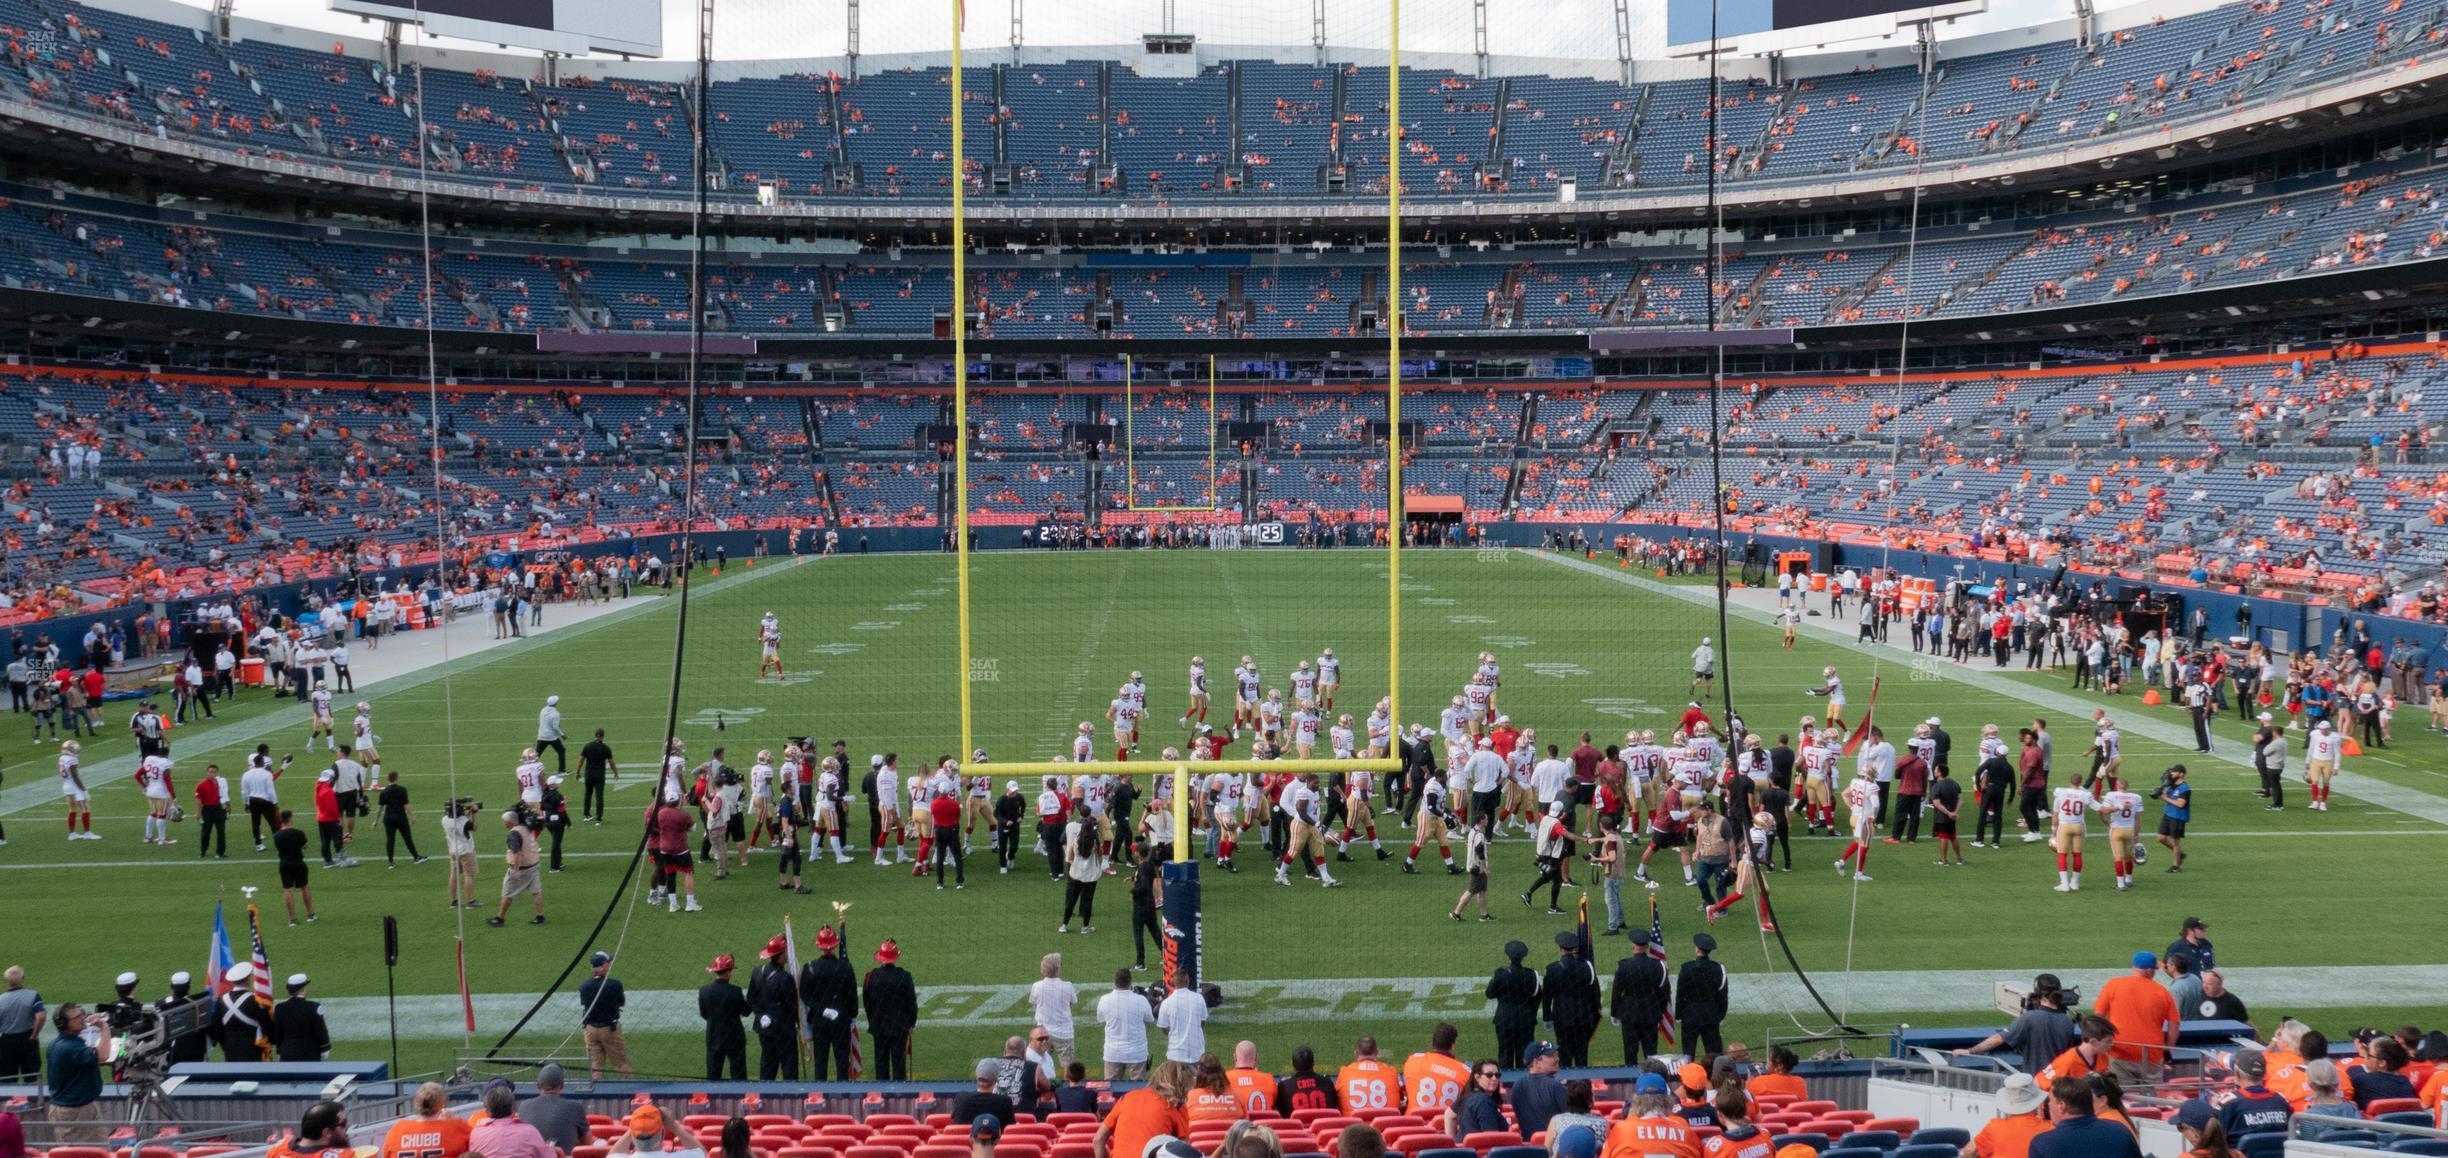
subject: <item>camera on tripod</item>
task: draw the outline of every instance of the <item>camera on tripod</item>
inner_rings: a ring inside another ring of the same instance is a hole
[[[164,1008],[132,1003],[117,1004],[103,1008],[114,1044],[109,1058],[115,1080],[134,1085],[157,1085],[167,1074],[171,1064],[171,1042],[205,1032],[204,1017],[205,1005],[199,1001],[181,1001]]]
[[[474,816],[483,811],[484,805],[479,799],[464,796],[447,800],[442,804],[443,816],[455,819]]]

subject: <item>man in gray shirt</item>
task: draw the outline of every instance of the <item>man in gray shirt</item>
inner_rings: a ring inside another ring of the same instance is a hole
[[[0,1083],[12,1084],[39,1082],[41,1069],[40,1027],[46,1011],[38,992],[24,986],[23,967],[12,965],[5,970],[5,991],[0,991]]]
[[[2042,772],[2049,774],[2049,782],[2053,784],[2053,740],[2044,719],[2035,718],[2032,726],[2037,738],[2037,746],[2039,750]],[[2051,1055],[2052,1061],[2055,1055]]]
[[[2064,1007],[2066,1000],[2059,978],[2052,974],[2041,974],[2036,979],[2025,1010],[2006,1029],[1993,1034],[1970,1048],[1952,1051],[1958,1057],[1987,1053],[2003,1048],[2020,1055],[2027,1071],[2043,1066],[2074,1046],[2079,1039],[2079,1029]]]
[[[562,1097],[566,1076],[564,1068],[557,1064],[548,1064],[539,1071],[536,1081],[537,1095],[519,1106],[518,1116],[536,1129],[547,1141],[560,1148],[563,1153],[572,1153],[590,1139],[585,1105]]]

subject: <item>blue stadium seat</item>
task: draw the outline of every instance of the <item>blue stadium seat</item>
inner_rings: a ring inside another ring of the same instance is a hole
[[[1891,1130],[1875,1130],[1849,1133],[1842,1138],[1844,1149],[1858,1148],[1885,1151],[1895,1151],[1903,1142],[1898,1132]]]
[[[2237,1141],[2237,1146],[2247,1158],[2283,1158],[2287,1138],[2282,1132],[2260,1132],[2245,1136]]]
[[[2377,1135],[2370,1131],[2341,1128],[2321,1131],[2315,1135],[2307,1130],[2306,1138],[2310,1140],[2332,1145],[2380,1148]]]
[[[1485,1158],[1547,1158],[1547,1152],[1544,1147],[1524,1145],[1494,1147],[1488,1153]]]
[[[2424,1111],[2398,1111],[2379,1116],[2375,1121],[2383,1124],[2428,1127],[2433,1125],[2432,1115]]]
[[[1827,1135],[1819,1133],[1798,1133],[1773,1136],[1772,1143],[1774,1147],[1781,1150],[1788,1145],[1804,1145],[1822,1153],[1830,1147],[1830,1140]],[[1496,1158],[1492,1152],[1489,1158]]]
[[[2390,1144],[2389,1152],[2424,1156],[2424,1158],[2448,1158],[2448,1139],[2418,1138],[2404,1138]]]
[[[1967,1129],[1952,1127],[1918,1129],[1912,1136],[1911,1144],[1916,1147],[1924,1145],[1945,1145],[1958,1152],[1971,1141],[1971,1133]]]
[[[1889,1153],[1889,1158],[1954,1158],[1961,1150],[1961,1146],[1950,1146],[1940,1143],[1924,1143],[1917,1140],[1912,1144],[1898,1147]]]
[[[1887,1151],[1869,1147],[1856,1147],[1849,1145],[1838,1148],[1821,1151],[1821,1158],[1886,1158]],[[1846,1141],[1850,1142],[1849,1135]]]
[[[1477,1152],[1467,1147],[1452,1147],[1450,1148],[1436,1148],[1419,1151],[1413,1158],[1478,1158]]]

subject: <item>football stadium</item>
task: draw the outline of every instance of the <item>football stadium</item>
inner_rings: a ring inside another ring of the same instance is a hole
[[[2448,1156],[2448,918],[2448,466],[2430,461],[2448,382],[2448,0],[1165,0],[1154,4],[713,0],[0,0],[0,612],[10,697],[0,758],[0,1158],[619,1158],[2118,1158]]]

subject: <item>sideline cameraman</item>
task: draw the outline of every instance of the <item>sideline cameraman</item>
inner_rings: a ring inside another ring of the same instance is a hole
[[[539,865],[539,844],[529,817],[517,809],[501,813],[505,831],[505,869],[499,906],[495,915],[486,921],[489,926],[502,927],[513,901],[523,895],[533,896],[534,915],[529,924],[540,925],[545,923]]]
[[[53,1021],[57,1034],[47,1050],[46,1058],[49,1086],[46,1115],[53,1128],[54,1145],[92,1145],[104,1142],[111,1127],[101,1121],[99,1101],[104,1085],[97,1052],[83,1038],[89,1014],[74,1002],[64,1004],[54,1012]]]
[[[2025,998],[2024,1011],[2004,1030],[1993,1034],[1972,1047],[1953,1051],[1957,1057],[1988,1053],[2003,1047],[2021,1056],[2027,1068],[2043,1065],[2072,1048],[2079,1040],[2079,1027],[2066,1011],[2069,1003],[2079,1002],[2079,995],[2065,991],[2055,974],[2041,974],[2036,978],[2032,992]]]
[[[482,808],[481,802],[466,798],[458,798],[445,802],[442,812],[442,824],[449,870],[446,891],[449,907],[478,907],[476,896],[478,864],[474,836],[474,814]]]

